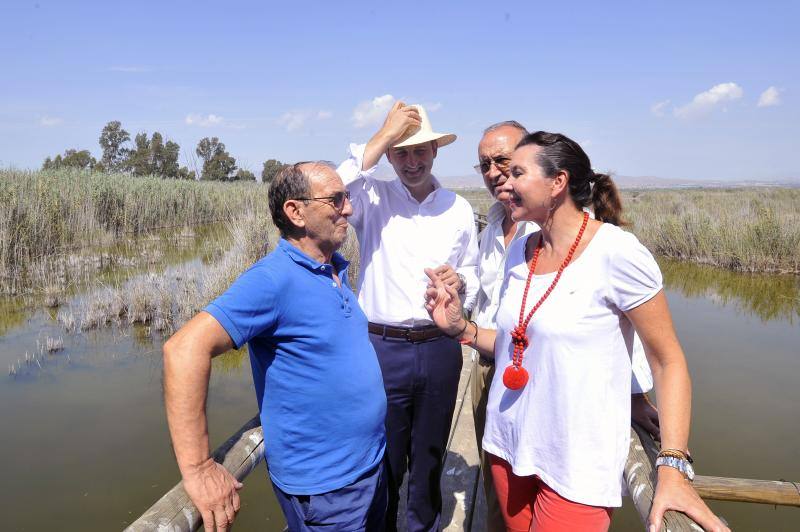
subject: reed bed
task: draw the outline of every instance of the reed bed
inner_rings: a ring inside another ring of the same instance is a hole
[[[800,189],[780,188],[754,188],[750,189],[707,189],[628,191],[623,192],[625,215],[631,223],[630,228],[645,245],[656,255],[726,268],[734,271],[751,272],[800,273]]]
[[[0,292],[11,294],[23,291],[31,276],[39,278],[56,277],[50,284],[64,284],[57,278],[66,276],[65,268],[85,268],[86,264],[69,264],[76,261],[89,260],[71,253],[76,250],[109,245],[123,238],[146,233],[158,228],[175,227],[178,234],[182,228],[217,221],[230,220],[237,213],[256,203],[267,203],[266,187],[253,183],[222,183],[168,180],[157,177],[133,177],[122,174],[100,174],[64,169],[55,171],[34,171],[0,170]]]
[[[788,188],[734,188],[719,189],[622,190],[624,217],[630,222],[629,228],[655,255],[743,272],[784,273],[800,274],[800,189]],[[485,214],[493,201],[484,189],[464,189],[456,191],[470,202],[477,213]]]
[[[153,270],[116,284],[97,287],[59,311],[58,320],[67,332],[73,332],[79,329],[84,331],[110,325],[129,324],[142,324],[164,335],[169,335],[220,294],[250,265],[265,255],[277,243],[277,231],[270,221],[267,206],[263,205],[251,207],[228,223],[233,243],[228,250],[220,254],[218,260],[201,268],[192,268],[188,266],[171,267],[163,271]]]

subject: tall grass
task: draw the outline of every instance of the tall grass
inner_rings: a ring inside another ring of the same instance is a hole
[[[717,266],[738,271],[800,273],[800,189],[778,188],[757,188],[753,189],[701,189],[679,190],[625,191],[623,195],[626,216],[631,223],[631,229],[652,252],[661,256]]]
[[[629,228],[655,255],[745,272],[800,273],[800,189],[784,188],[736,188],[732,189],[631,190],[622,190],[624,216],[631,224]],[[493,201],[484,189],[465,189],[456,191],[471,203],[476,212],[485,214]]]
[[[199,268],[192,268],[185,266],[167,268],[163,271],[155,269],[121,282],[94,288],[85,296],[77,298],[58,312],[58,320],[69,333],[77,329],[86,330],[114,324],[143,324],[166,335],[170,334],[219,295],[250,265],[262,257],[276,244],[278,237],[276,229],[269,219],[268,207],[264,204],[251,206],[227,223],[232,237],[232,245],[212,263]]]
[[[15,293],[24,285],[26,274],[32,271],[50,271],[54,262],[72,250],[109,244],[126,235],[146,233],[156,228],[190,226],[214,221],[229,220],[238,212],[256,203],[267,203],[266,187],[253,183],[217,183],[171,180],[154,177],[133,177],[121,174],[109,175],[64,170],[35,172],[0,169],[0,292]]]

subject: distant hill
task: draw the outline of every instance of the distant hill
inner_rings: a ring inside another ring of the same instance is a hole
[[[709,188],[779,186],[796,188],[800,186],[800,177],[792,177],[779,179],[763,180],[752,179],[748,180],[701,180],[679,179],[650,176],[635,176],[613,175],[614,182],[622,189],[643,188]],[[484,184],[481,176],[477,174],[450,176],[437,176],[444,186],[450,188],[483,188]],[[396,175],[392,167],[382,161],[378,166],[375,176],[379,179],[394,179]]]

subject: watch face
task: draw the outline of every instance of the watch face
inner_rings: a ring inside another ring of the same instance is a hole
[[[689,481],[693,481],[695,476],[694,470],[692,465],[690,463],[686,462],[685,463],[686,474]]]

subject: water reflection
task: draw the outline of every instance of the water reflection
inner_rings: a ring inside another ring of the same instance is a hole
[[[758,316],[762,321],[785,320],[792,324],[800,317],[800,276],[790,275],[744,274],[713,267],[660,258],[658,261],[663,273],[665,288],[678,291],[687,297],[704,297],[716,302],[721,306],[732,306],[745,314]]]

